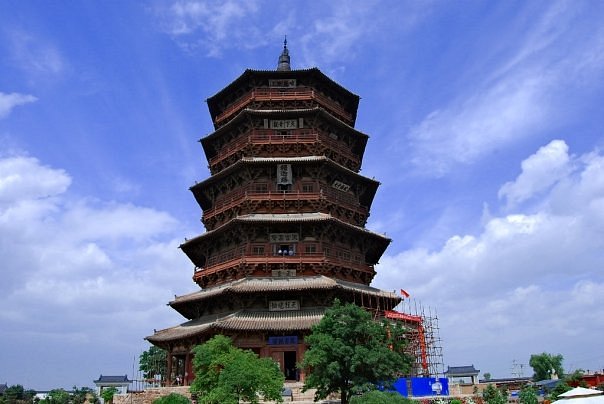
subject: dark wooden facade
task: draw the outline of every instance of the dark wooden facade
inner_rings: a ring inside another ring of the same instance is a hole
[[[277,70],[263,71],[247,70],[236,80],[207,100],[215,131],[200,140],[209,165],[211,176],[190,188],[201,209],[206,232],[180,245],[195,266],[193,280],[201,287],[199,291],[175,298],[169,305],[189,321],[155,333],[146,340],[168,351],[170,373],[187,384],[192,380],[191,348],[218,333],[233,337],[235,344],[276,360],[289,380],[302,380],[305,372],[296,369],[306,350],[304,338],[336,298],[362,306],[379,316],[399,303],[401,299],[394,293],[381,291],[369,286],[375,274],[375,266],[390,242],[388,238],[364,228],[379,183],[359,174],[368,136],[354,129],[359,98],[330,79],[317,69],[293,70],[289,69],[289,56],[285,47]]]

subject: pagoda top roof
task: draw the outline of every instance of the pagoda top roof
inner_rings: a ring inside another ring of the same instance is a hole
[[[316,67],[311,68],[292,70],[263,70],[247,69],[237,78],[221,90],[212,96],[206,99],[212,120],[219,114],[220,104],[220,100],[238,87],[242,85],[249,79],[253,77],[262,77],[280,79],[294,78],[302,76],[313,76],[323,81],[343,97],[349,99],[355,115],[361,97],[353,93],[333,80],[323,73]]]

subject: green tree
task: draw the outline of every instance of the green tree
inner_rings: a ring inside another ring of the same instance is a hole
[[[534,373],[533,378],[536,381],[550,379],[553,371],[560,377],[563,377],[563,366],[562,368],[563,356],[560,354],[554,355],[543,352],[545,353],[531,355],[529,364],[533,369]]]
[[[195,355],[193,361],[195,379],[191,386],[191,392],[197,394],[199,402],[205,404],[224,404],[237,403],[241,400],[251,403],[259,403],[259,396],[266,400],[282,401],[281,393],[284,382],[284,376],[275,362],[269,358],[259,358],[255,353],[234,347],[230,338],[218,334],[204,344],[196,346],[193,351]]]
[[[169,395],[158,398],[153,401],[153,404],[191,404],[191,400],[184,396],[176,393],[170,393]]]
[[[59,389],[54,389],[49,392],[47,397],[46,400],[49,404],[68,404],[71,398],[69,393],[60,387]]]
[[[302,367],[312,369],[305,379],[303,390],[316,388],[315,401],[326,398],[330,393],[339,392],[342,404],[347,404],[352,394],[374,389],[376,384],[386,381],[392,381],[399,373],[408,373],[412,359],[402,352],[405,342],[402,336],[402,328],[388,323],[374,322],[368,312],[353,304],[342,304],[336,299],[332,308],[327,311],[320,323],[314,326],[311,334],[304,340],[310,345],[305,354]]]
[[[572,389],[565,381],[561,381],[554,387],[548,396],[549,401],[555,401],[557,400],[559,395],[568,391]]]
[[[571,374],[566,376],[564,379],[569,386],[576,387],[581,387],[588,388],[589,386],[583,378],[583,376],[585,372],[581,369],[577,369]]]
[[[91,399],[93,403],[96,401],[96,395],[94,391],[90,388],[86,387],[79,388],[74,385],[71,394],[71,402],[74,404],[83,404],[87,402],[87,401]]]
[[[112,386],[107,388],[103,388],[100,394],[106,404],[112,403],[114,395],[118,393],[118,389]]]
[[[519,402],[522,404],[538,404],[538,398],[537,391],[531,386],[524,386],[521,390],[519,396]]]
[[[485,374],[483,375],[485,380],[487,381],[491,380],[491,374],[489,372],[485,372],[487,373],[483,373]]]
[[[147,379],[154,379],[156,375],[161,375],[162,380],[167,380],[167,352],[159,347],[152,346],[147,350],[142,353],[139,358],[139,370],[143,372],[144,377]]]
[[[485,403],[490,404],[507,404],[507,399],[493,384],[489,384],[486,389],[482,393],[482,397]]]
[[[403,396],[396,392],[385,392],[374,390],[365,393],[361,395],[352,396],[350,400],[350,404],[412,404],[413,401]]]

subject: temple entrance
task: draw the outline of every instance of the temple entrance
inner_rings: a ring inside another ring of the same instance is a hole
[[[299,380],[299,376],[298,370],[296,366],[296,351],[284,351],[284,374],[286,380]]]
[[[271,357],[279,366],[284,375],[286,380],[290,381],[299,380],[299,371],[296,366],[297,354],[295,350],[290,351],[274,351],[271,353]]]

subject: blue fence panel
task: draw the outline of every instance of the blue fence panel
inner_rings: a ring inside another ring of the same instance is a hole
[[[398,378],[393,384],[393,389],[405,397],[408,397],[409,395],[407,383],[407,379],[405,378]]]
[[[440,382],[440,391],[438,391],[436,383],[438,379],[434,378],[423,377],[421,378],[411,378],[411,394],[415,397],[431,396],[440,395],[449,395],[448,379],[444,378],[439,378],[437,382]]]

